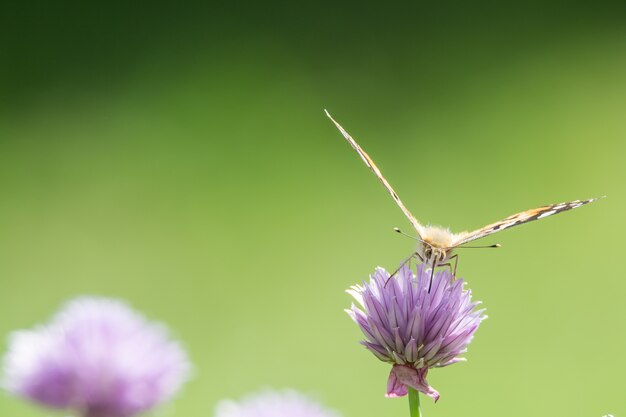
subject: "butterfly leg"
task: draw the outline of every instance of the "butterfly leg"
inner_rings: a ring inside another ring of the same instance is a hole
[[[453,282],[456,278],[456,266],[458,265],[459,261],[458,255],[454,255],[453,257],[452,255],[448,261],[450,261],[454,258],[454,268],[452,268],[452,263],[450,262],[446,262],[445,264],[441,264],[437,265],[438,268],[445,267],[446,267],[450,268],[450,272],[452,275],[452,280]]]
[[[422,257],[418,252],[414,252],[408,258],[404,260],[401,264],[390,276],[390,278],[397,274],[402,267],[406,264],[410,262],[413,258],[417,258],[421,260],[423,263],[423,259]]]
[[[414,258],[419,258],[423,263],[423,259],[422,256],[417,252],[413,252],[408,258],[403,261],[400,265],[389,277],[385,283],[385,288],[387,284],[394,276],[395,276],[404,265],[408,263]]]
[[[457,254],[450,256],[449,260],[450,262],[453,258],[455,263],[453,271],[451,271],[453,276],[453,280],[456,279],[456,274],[458,263],[458,254]]]
[[[438,267],[448,267],[450,270],[450,272],[453,276],[453,280],[456,279],[456,273],[458,262],[458,255],[454,255],[449,258],[449,261],[453,260],[454,258],[454,268],[452,268],[451,262],[448,262],[438,265]]]

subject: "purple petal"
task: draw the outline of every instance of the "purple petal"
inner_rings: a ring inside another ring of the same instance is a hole
[[[366,341],[359,342],[364,346],[370,351],[378,358],[382,361],[388,362],[393,360],[392,356],[389,353],[385,348],[377,344]]]
[[[441,362],[436,365],[438,367],[445,367],[455,363],[461,362],[465,362],[466,360],[466,358],[452,358],[446,361],[445,360]]]
[[[377,340],[376,336],[372,332],[367,321],[367,316],[360,310],[353,305],[352,304],[352,309],[345,309],[346,313],[356,322],[361,330],[369,340],[373,342]]]
[[[404,352],[405,343],[404,342],[401,337],[399,327],[398,329],[397,327],[393,329],[394,334],[394,338],[396,350],[398,352]]]
[[[410,337],[416,340],[422,340],[422,333],[423,329],[422,322],[422,316],[420,311],[417,305],[410,314],[410,318],[407,327],[406,336],[404,336],[408,338]]]
[[[421,352],[421,356],[427,361],[434,356],[438,351],[443,341],[443,337],[438,339],[434,340],[427,345],[425,345]]]
[[[385,327],[376,323],[373,319],[369,319],[368,321],[370,328],[372,332],[376,337],[376,341],[384,347],[390,351],[394,351],[395,345],[394,340],[391,335]]]
[[[409,342],[407,344],[405,348],[405,356],[408,362],[412,363],[418,360],[418,349],[416,340],[412,337]]]

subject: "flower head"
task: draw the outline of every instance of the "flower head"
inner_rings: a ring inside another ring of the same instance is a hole
[[[171,397],[188,378],[190,367],[185,351],[175,342],[170,341],[166,330],[163,326],[149,322],[120,301],[100,298],[80,298],[70,302],[46,325],[34,329],[15,332],[10,337],[9,350],[4,359],[4,372],[3,387],[12,393],[50,407],[72,409],[84,417],[127,417],[148,409]]]
[[[319,404],[304,395],[292,390],[274,391],[267,391],[248,396],[237,402],[230,400],[224,400],[217,404],[215,417],[339,417],[339,414],[333,411],[325,409]]]
[[[426,378],[429,368],[446,366],[462,360],[459,356],[464,353],[481,321],[486,318],[482,310],[475,310],[478,302],[471,303],[471,291],[463,289],[463,280],[455,280],[450,272],[445,269],[434,274],[431,291],[428,292],[432,271],[423,265],[417,265],[416,274],[405,264],[391,280],[388,271],[378,267],[369,282],[354,286],[348,291],[362,307],[354,305],[346,311],[359,326],[367,339],[360,342],[379,359],[394,364],[388,380],[387,397],[405,396],[409,386],[437,400],[440,394],[427,383]]]

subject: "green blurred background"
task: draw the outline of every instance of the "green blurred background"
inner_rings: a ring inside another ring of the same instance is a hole
[[[155,414],[167,416],[208,417],[219,398],[235,398],[263,387],[291,387],[310,393],[347,416],[407,416],[407,399],[384,399],[388,368],[357,344],[362,335],[342,310],[352,302],[343,289],[367,277],[378,264],[392,270],[414,247],[414,242],[392,233],[392,226],[410,227],[384,190],[322,113],[326,107],[368,151],[419,219],[461,230],[475,228],[521,210],[553,202],[604,195],[609,197],[584,208],[487,238],[484,243],[502,243],[502,250],[462,252],[458,268],[490,315],[477,334],[464,363],[430,373],[430,383],[443,394],[438,404],[424,400],[425,416],[626,416],[626,313],[624,276],[626,113],[626,8],[623,2],[391,2],[262,2],[254,3],[30,2],[3,3],[0,29],[0,335],[43,322],[68,298],[86,293],[123,298],[152,318],[167,322],[188,349],[197,373],[173,403]],[[62,415],[1,395],[0,416]]]

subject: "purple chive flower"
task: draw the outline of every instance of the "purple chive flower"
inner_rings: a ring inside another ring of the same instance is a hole
[[[452,274],[445,268],[434,275],[430,294],[428,290],[432,271],[423,265],[417,265],[416,274],[405,264],[391,280],[388,271],[378,267],[369,282],[354,286],[347,291],[359,302],[361,308],[354,305],[346,311],[359,326],[367,339],[360,342],[379,359],[394,364],[388,379],[387,397],[397,397],[406,395],[410,387],[427,395],[437,401],[440,394],[425,381],[429,368],[446,366],[466,359],[458,357],[464,353],[481,321],[486,318],[482,310],[474,310],[480,302],[471,302],[471,291],[463,289],[463,280],[453,280]]]
[[[263,392],[245,397],[240,401],[223,400],[217,404],[215,417],[340,417],[338,413],[324,408],[319,404],[306,396],[293,390],[272,391],[268,390]]]
[[[128,417],[148,409],[170,398],[187,379],[190,371],[190,365],[185,352],[177,343],[170,340],[166,329],[161,325],[149,322],[122,302],[110,299],[85,297],[70,301],[48,324],[34,329],[15,332],[10,336],[8,352],[4,358],[4,372],[3,387],[11,393],[53,408],[70,409],[84,417]]]

